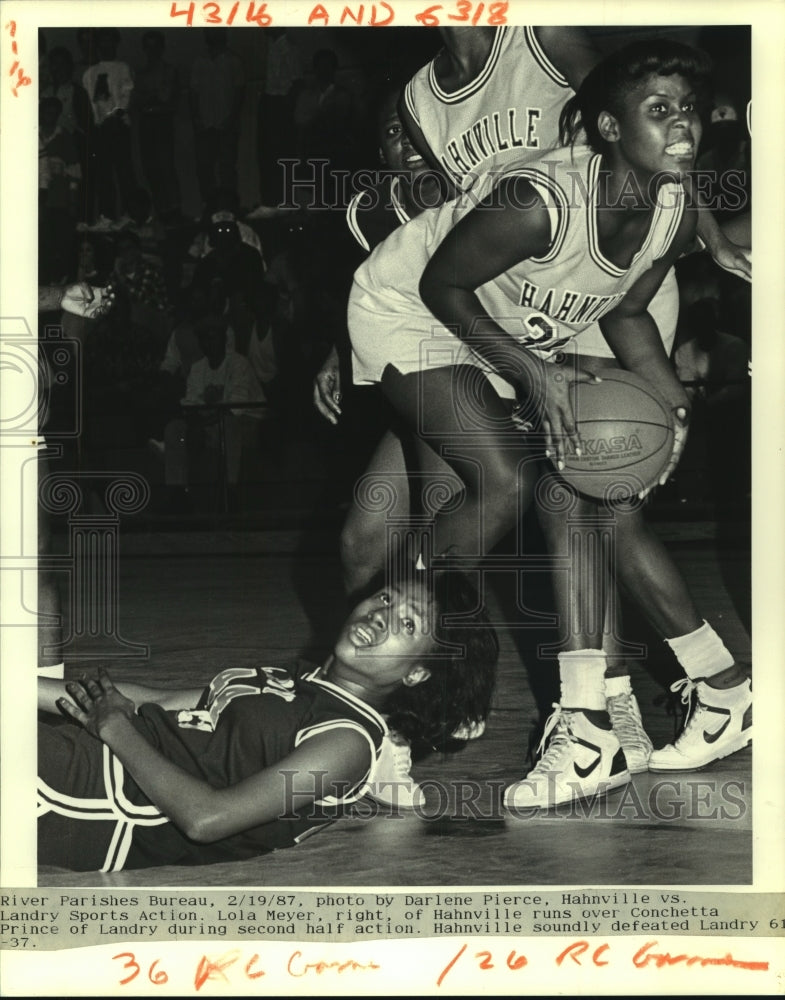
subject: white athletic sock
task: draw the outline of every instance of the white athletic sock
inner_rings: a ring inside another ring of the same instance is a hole
[[[705,620],[703,625],[693,632],[683,636],[665,640],[672,650],[687,676],[692,680],[709,678],[733,666],[735,660],[716,632]]]
[[[606,657],[602,650],[586,649],[582,650],[563,652],[558,655],[561,691],[561,704],[563,708],[587,709],[604,711],[606,707],[605,679]]]
[[[607,678],[605,678],[605,693],[608,698],[624,694],[632,694],[631,680],[629,675],[623,675]]]
[[[60,680],[64,679],[64,662],[59,663],[51,666],[43,667],[39,666],[37,669],[37,676],[46,677]]]

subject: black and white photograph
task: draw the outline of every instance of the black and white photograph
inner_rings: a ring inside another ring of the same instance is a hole
[[[777,4],[551,6],[466,0],[359,3],[8,3],[2,14],[2,406],[0,410],[3,868],[0,914],[0,983],[4,995],[169,995],[518,993],[776,993],[782,990],[785,907],[781,859],[783,735],[782,250],[781,135],[783,11]]]

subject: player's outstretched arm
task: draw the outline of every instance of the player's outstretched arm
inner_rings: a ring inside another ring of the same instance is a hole
[[[658,480],[664,486],[676,467],[686,442],[690,411],[689,399],[666,353],[656,324],[647,308],[673,263],[693,241],[695,229],[695,212],[685,212],[678,232],[669,251],[638,279],[616,308],[599,321],[605,338],[623,367],[639,375],[650,383],[674,414],[674,442],[670,461]],[[640,496],[645,496],[650,490],[646,490]]]
[[[160,810],[190,839],[203,843],[214,842],[246,829],[266,823],[329,794],[340,795],[367,774],[372,763],[370,744],[363,734],[354,729],[338,728],[308,739],[279,762],[230,787],[217,789],[180,768],[152,746],[134,724],[134,704],[120,693],[104,670],[95,678],[66,684],[68,697],[60,700],[59,705],[66,713],[109,747],[153,804]]]
[[[136,705],[155,703],[168,710],[176,710],[195,707],[204,688],[159,688],[128,682],[121,682],[115,686],[119,692]],[[38,710],[54,714],[60,714],[58,701],[67,694],[65,681],[57,679],[38,677],[37,685]]]
[[[115,292],[111,286],[103,287],[96,287],[84,282],[67,285],[38,285],[38,312],[45,312],[59,309],[89,319],[96,319],[106,314],[114,306]]]
[[[698,207],[698,215],[697,234],[716,263],[725,270],[747,281],[752,281],[751,249],[734,242],[719,224],[708,206],[704,203],[700,191],[695,190]]]

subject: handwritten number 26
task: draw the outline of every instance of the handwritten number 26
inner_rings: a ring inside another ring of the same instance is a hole
[[[509,953],[506,960],[506,964],[509,969],[516,971],[524,967],[527,963],[527,959],[525,955],[516,956],[515,949]],[[479,967],[484,970],[492,969],[494,967],[492,961],[492,953],[489,951],[481,951],[475,954],[476,958],[481,959]]]
[[[137,977],[141,970],[139,965],[133,953],[125,952],[113,956],[113,960],[125,958],[128,959],[123,966],[124,969],[132,969],[131,974],[124,979],[120,979],[120,985],[124,985],[130,982]],[[155,968],[158,963],[158,958],[150,966],[148,972],[148,979],[155,985],[161,985],[168,982],[168,974],[162,970],[155,972]]]

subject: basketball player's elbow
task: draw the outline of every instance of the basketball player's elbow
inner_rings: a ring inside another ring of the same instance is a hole
[[[215,815],[201,815],[188,818],[181,826],[181,830],[189,840],[201,844],[207,844],[216,842],[230,835],[235,830],[226,824],[226,818]]]
[[[462,290],[449,282],[435,270],[427,266],[419,282],[419,294],[422,301],[433,315],[444,322],[450,322],[450,317],[454,316],[460,296]]]
[[[190,840],[196,843],[205,844],[213,843],[230,835],[238,830],[230,814],[222,805],[219,790],[212,790],[206,797],[206,801],[191,804],[183,813],[178,824],[183,834]]]

